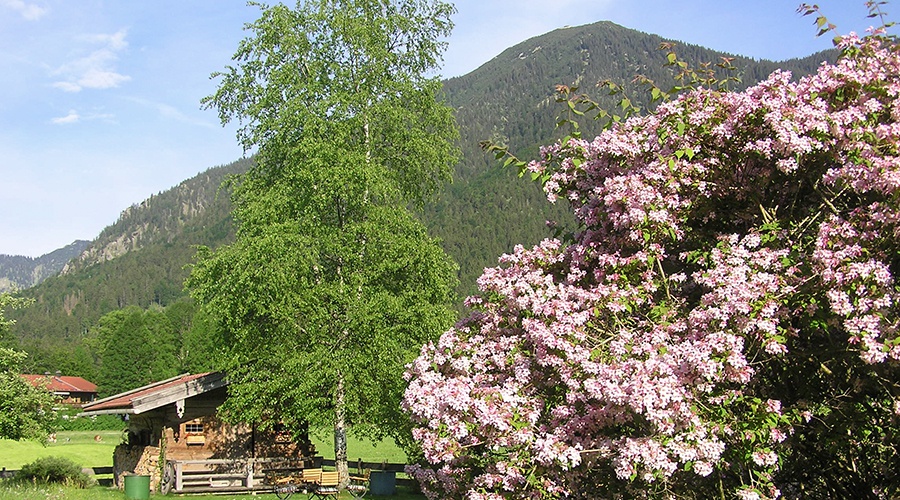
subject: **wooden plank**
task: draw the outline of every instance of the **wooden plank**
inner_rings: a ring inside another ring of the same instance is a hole
[[[174,464],[175,470],[175,491],[182,491],[183,487],[183,464],[177,463]]]
[[[406,464],[402,464],[381,462],[365,462],[360,460],[358,461],[351,461],[347,463],[352,466],[359,466],[363,469],[370,469],[374,471],[382,471],[405,472]],[[332,459],[322,459],[322,465],[334,467],[336,462]]]

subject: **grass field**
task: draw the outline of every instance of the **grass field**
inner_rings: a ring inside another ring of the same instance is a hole
[[[0,467],[10,470],[16,470],[40,457],[57,456],[68,458],[83,467],[98,467],[111,466],[114,447],[121,442],[122,433],[113,431],[65,431],[57,433],[57,442],[44,445],[35,442],[0,440]],[[82,490],[53,485],[40,487],[25,485],[12,485],[0,483],[0,497],[4,500],[30,500],[38,498],[44,500],[120,500],[124,497],[122,491],[98,486],[93,488]],[[373,443],[352,438],[348,439],[348,456],[353,463],[357,458],[371,462],[405,463],[406,455],[392,442]],[[328,432],[310,436],[319,454],[326,458],[333,458],[333,442]],[[277,499],[274,495],[258,494],[254,495],[234,495],[214,497],[240,500],[268,500]],[[405,491],[398,487],[398,494],[390,498],[401,500],[422,500],[424,496]],[[342,495],[341,499],[352,498],[348,495]],[[296,495],[299,500],[305,497]]]
[[[23,465],[44,456],[61,456],[72,460],[83,467],[95,467],[112,466],[113,448],[122,441],[122,433],[113,431],[65,431],[57,433],[57,442],[44,445],[31,441],[22,441],[0,440],[0,469],[17,470]],[[351,461],[358,459],[371,462],[406,463],[405,453],[392,442],[383,442],[375,444],[350,437],[348,441],[348,456]],[[333,440],[326,434],[310,436],[320,456],[333,459]],[[100,441],[94,439],[99,435]]]
[[[104,487],[95,487],[87,489],[77,489],[54,485],[50,486],[42,486],[20,485],[9,486],[0,482],[0,499],[9,500],[123,500],[123,491]],[[255,495],[195,495],[185,496],[171,494],[165,497],[158,494],[152,494],[150,499],[159,498],[216,498],[226,500],[277,500],[276,495],[259,493]],[[390,498],[394,500],[424,500],[424,496],[420,494],[409,493],[399,488],[397,494],[391,497],[370,497],[374,498]],[[306,495],[299,494],[291,497],[291,500],[306,500]],[[339,496],[339,500],[345,500],[353,498],[345,492]]]
[[[57,433],[57,442],[44,445],[31,441],[22,441],[0,440],[0,467],[10,470],[17,470],[23,465],[42,457],[51,456],[59,456],[67,458],[84,467],[91,467],[112,466],[112,458],[114,447],[122,441],[122,433],[114,431],[65,431]],[[100,441],[95,440],[95,436],[100,436]]]
[[[358,459],[371,462],[406,463],[407,458],[404,452],[392,441],[386,441],[375,443],[361,440],[348,436],[348,459],[352,462]],[[312,433],[309,438],[316,447],[317,454],[328,459],[334,458],[333,438],[330,433]]]

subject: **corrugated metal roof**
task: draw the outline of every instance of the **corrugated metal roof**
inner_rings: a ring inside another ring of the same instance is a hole
[[[83,408],[85,413],[115,410],[129,411],[135,409],[136,404],[146,400],[156,395],[171,391],[182,386],[193,386],[192,382],[203,383],[203,379],[216,380],[224,377],[218,372],[207,372],[198,374],[185,374],[169,379],[157,382],[122,393],[86,404]],[[189,390],[185,389],[187,398],[193,395]]]

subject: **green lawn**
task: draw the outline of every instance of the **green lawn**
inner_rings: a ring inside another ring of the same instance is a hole
[[[369,441],[361,440],[348,436],[348,460],[353,462],[359,459],[370,462],[406,463],[407,458],[404,452],[392,441],[385,441],[373,444]],[[317,454],[328,459],[334,459],[333,439],[330,433],[311,433],[310,439],[316,447]]]
[[[57,442],[44,445],[31,441],[22,441],[0,440],[0,468],[5,468],[11,470],[17,470],[23,465],[44,456],[59,456],[67,458],[84,467],[91,467],[112,466],[112,458],[114,447],[122,441],[122,433],[114,431],[64,431],[57,433]],[[100,436],[100,441],[95,440],[95,436]]]
[[[43,456],[59,456],[68,458],[84,467],[95,467],[112,466],[113,448],[122,441],[122,433],[113,431],[66,431],[57,433],[57,442],[44,445],[29,441],[0,440],[0,467],[15,471],[23,465]],[[31,500],[37,498],[48,500],[122,500],[123,491],[99,486],[84,490],[54,486],[39,487],[22,485],[11,485],[0,482],[0,498],[12,500]],[[392,442],[371,443],[348,437],[348,455],[352,463],[356,458],[371,462],[405,463],[406,455]],[[333,442],[329,434],[310,435],[319,455],[333,459]],[[272,500],[277,498],[271,494],[208,496],[212,498],[220,498],[246,500]],[[422,500],[425,496],[408,492],[398,486],[398,494],[390,498],[401,500]],[[305,495],[295,495],[292,499],[304,500]],[[350,499],[350,495],[341,495],[341,499]],[[150,498],[162,498],[159,494]],[[101,440],[94,439],[99,435]]]
[[[62,431],[57,434],[57,442],[44,445],[30,441],[22,441],[0,440],[0,468],[15,470],[28,463],[45,456],[61,456],[70,459],[84,467],[95,467],[112,466],[113,448],[122,441],[122,433],[113,431]],[[348,441],[348,456],[351,461],[358,459],[371,462],[406,463],[406,455],[391,440],[375,444],[350,437]],[[329,435],[322,434],[310,436],[320,456],[330,459],[334,457],[333,441]],[[100,441],[94,440],[97,435],[101,437]]]
[[[49,486],[7,485],[0,481],[0,497],[4,500],[33,500],[37,499],[48,500],[122,500],[124,496],[123,491],[104,487],[95,487],[87,489],[76,489],[55,485]],[[158,494],[151,494],[151,500],[155,498],[216,498],[224,500],[277,500],[276,495],[259,493],[255,495],[193,495],[187,496],[171,494],[165,497]],[[366,499],[389,498],[395,500],[424,500],[424,496],[403,491],[399,487],[397,494],[391,497],[371,497],[367,494]],[[306,500],[306,495],[298,494],[291,497],[291,500]],[[343,493],[338,497],[342,500],[352,499],[350,495]]]

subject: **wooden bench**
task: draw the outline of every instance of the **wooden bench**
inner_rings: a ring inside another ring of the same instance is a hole
[[[324,499],[329,498],[337,498],[339,493],[339,487],[340,483],[339,474],[337,471],[328,471],[326,472],[321,472],[319,482],[315,489],[312,491],[312,495],[316,498]]]
[[[323,472],[321,468],[305,468],[293,473],[278,475],[283,471],[288,470],[292,472],[296,470],[286,469],[270,469],[269,481],[273,487],[273,491],[280,500],[287,500],[294,493],[302,492],[303,493],[311,494],[321,485]]]
[[[181,492],[195,490],[199,488],[208,489],[252,489],[254,485],[253,471],[248,461],[240,460],[174,460],[168,462],[166,471],[167,481],[175,492]]]

